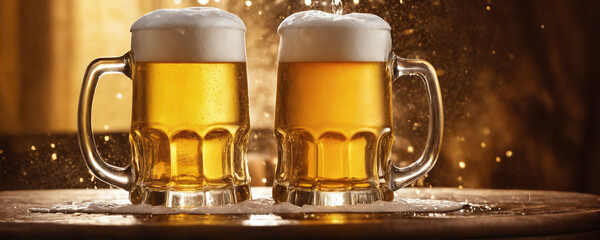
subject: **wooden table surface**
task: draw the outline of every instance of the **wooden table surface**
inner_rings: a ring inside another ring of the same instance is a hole
[[[535,237],[546,238],[551,237],[600,238],[600,197],[595,195],[565,192],[540,191],[437,188],[408,188],[397,191],[397,195],[408,198],[437,199],[468,202],[469,206],[456,211],[440,213],[349,213],[281,214],[203,215],[182,214],[174,215],[130,214],[44,213],[29,212],[29,208],[49,208],[55,205],[96,200],[122,200],[128,198],[125,191],[114,189],[73,189],[6,191],[0,192],[0,239],[17,238],[118,238],[127,239],[150,238],[187,239],[191,238],[213,239],[263,239],[267,238],[306,239],[338,238],[357,239],[381,239],[406,237],[419,238],[440,238]],[[265,192],[266,188],[257,186],[255,191]]]

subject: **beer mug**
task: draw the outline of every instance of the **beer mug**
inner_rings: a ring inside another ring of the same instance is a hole
[[[159,9],[143,16],[132,25],[132,51],[120,57],[95,59],[88,67],[85,74],[79,102],[78,125],[79,144],[86,164],[93,175],[104,182],[129,191],[129,198],[132,203],[184,207],[237,203],[250,198],[249,183],[245,153],[249,130],[249,121],[245,47],[244,36],[246,29],[241,19],[230,13],[214,8]],[[116,167],[105,162],[98,152],[91,129],[91,110],[94,92],[99,79],[103,74],[121,73],[133,80],[133,101],[130,140],[132,151],[132,164],[126,167]]]
[[[433,67],[425,61],[401,59],[391,52],[391,37],[389,24],[376,15],[355,13],[344,15],[339,15],[316,11],[307,11],[294,14],[285,19],[279,27],[280,41],[276,106],[275,133],[278,143],[279,153],[273,188],[273,199],[278,202],[286,201],[298,205],[308,204],[329,206],[368,203],[380,200],[391,201],[394,196],[393,191],[412,183],[432,169],[438,156],[442,138],[443,116],[439,85]],[[429,129],[425,149],[416,162],[406,167],[396,167],[391,162],[391,151],[394,138],[392,124],[392,81],[403,75],[417,75],[425,82],[429,106]]]

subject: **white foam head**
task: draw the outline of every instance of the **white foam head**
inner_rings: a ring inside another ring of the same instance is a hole
[[[138,19],[131,27],[132,37],[132,49],[136,61],[145,62],[246,62],[244,35],[246,28],[242,20],[235,15],[220,9],[207,7],[193,7],[182,9],[160,9],[147,14]]]
[[[391,44],[390,25],[383,19],[373,14],[355,13],[340,15],[313,10],[296,13],[285,19],[278,28],[278,32],[281,36],[279,54],[279,62],[339,62],[343,61],[366,62],[379,62],[386,61],[391,50]]]

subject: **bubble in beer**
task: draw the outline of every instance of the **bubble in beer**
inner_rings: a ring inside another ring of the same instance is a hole
[[[170,62],[246,62],[244,35],[246,28],[242,20],[235,15],[220,9],[209,7],[192,7],[181,9],[162,9],[154,11],[143,16],[134,23],[131,28],[132,36],[132,49],[136,62],[151,62],[155,61]]]
[[[381,62],[386,61],[391,50],[391,44],[390,25],[380,17],[372,14],[360,13],[354,13],[339,15],[320,11],[312,10],[293,14],[284,20],[278,28],[278,32],[281,36],[279,56],[279,62],[321,62],[344,61],[373,62]]]

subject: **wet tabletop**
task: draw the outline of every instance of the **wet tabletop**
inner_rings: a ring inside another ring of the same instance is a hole
[[[406,237],[505,237],[528,236],[546,237],[552,235],[586,237],[600,237],[600,197],[595,195],[565,192],[539,191],[437,188],[409,188],[396,191],[397,196],[408,198],[448,200],[469,203],[457,211],[428,213],[408,212],[386,213],[369,212],[361,213],[298,213],[276,214],[181,214],[174,215],[154,214],[49,213],[41,213],[29,211],[35,208],[50,208],[57,205],[98,200],[122,201],[127,199],[127,192],[115,189],[76,189],[9,191],[0,192],[0,236],[21,237],[45,237],[136,238],[158,237],[181,238],[194,237],[255,239],[269,237],[301,238],[328,237],[355,238],[377,237],[381,238]],[[255,187],[253,193],[255,198],[268,193],[269,188]]]

